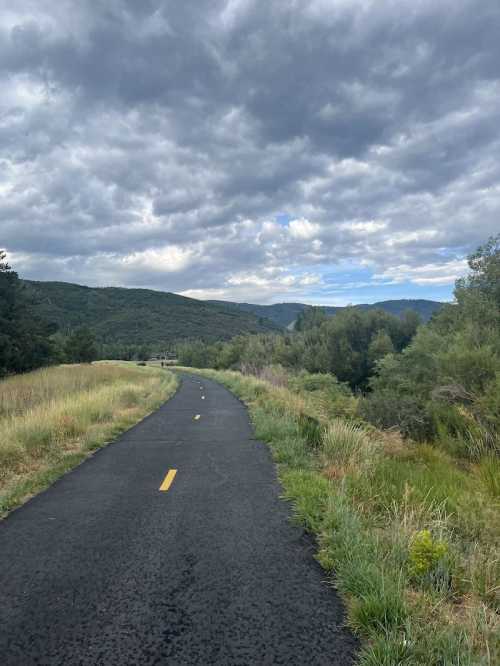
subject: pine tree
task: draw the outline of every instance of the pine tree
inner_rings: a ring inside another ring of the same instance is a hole
[[[51,334],[55,332],[55,327],[48,324],[33,314],[32,301],[30,295],[19,279],[17,274],[6,261],[6,255],[5,251],[0,251],[0,376],[12,373],[28,371],[54,362],[56,355],[54,345],[50,338]]]
[[[66,342],[65,348],[67,360],[74,363],[90,363],[97,358],[98,354],[94,333],[88,327],[81,327],[73,332],[69,337]]]

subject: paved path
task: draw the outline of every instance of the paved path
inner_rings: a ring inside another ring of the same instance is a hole
[[[245,407],[231,394],[213,381],[185,375],[180,390],[167,404],[0,523],[0,662],[2,666],[151,664],[174,665],[335,664],[349,666],[356,643],[343,626],[343,611],[335,592],[323,582],[322,571],[313,559],[313,547],[301,529],[290,524],[290,506],[279,498],[280,490],[267,447],[254,440]],[[159,490],[170,470],[178,470],[169,474],[163,491]]]

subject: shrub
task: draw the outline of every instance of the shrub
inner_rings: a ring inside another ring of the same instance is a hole
[[[436,573],[448,552],[447,544],[433,538],[429,530],[420,530],[414,537],[410,546],[409,553],[409,573],[414,578],[424,578]]]
[[[334,375],[322,373],[310,373],[302,371],[292,379],[290,383],[292,389],[300,392],[301,390],[309,392],[323,391],[327,391],[332,394],[341,395],[350,395],[350,391],[346,385],[340,383]]]
[[[358,410],[359,416],[379,428],[385,429],[396,428],[405,436],[421,441],[431,437],[434,429],[431,416],[423,402],[415,396],[399,394],[389,389],[385,389],[370,394],[359,401]]]

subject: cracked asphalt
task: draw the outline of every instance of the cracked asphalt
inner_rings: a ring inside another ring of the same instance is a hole
[[[357,642],[346,628],[342,604],[313,558],[314,544],[301,528],[292,524],[290,506],[280,498],[280,488],[267,446],[254,439],[246,408],[225,388],[207,379],[185,374],[178,393],[157,411],[0,522],[0,662],[2,666],[152,664],[173,665],[336,664],[347,666],[353,662]],[[169,470],[178,470],[167,492],[158,490]]]

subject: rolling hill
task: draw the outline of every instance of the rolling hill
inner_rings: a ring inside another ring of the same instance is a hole
[[[206,301],[210,303],[242,310],[246,312],[253,313],[260,317],[266,317],[282,328],[290,327],[297,318],[298,314],[304,310],[309,305],[298,303],[281,303],[269,305],[263,305],[222,301]],[[353,307],[366,310],[373,309],[380,309],[400,317],[405,310],[413,310],[418,313],[424,322],[428,321],[434,312],[440,309],[443,304],[435,301],[420,299],[400,299],[377,302],[373,304],[360,304]],[[332,306],[322,306],[327,315],[333,315],[345,308]]]
[[[199,339],[209,342],[228,339],[239,334],[278,331],[291,326],[301,311],[308,306],[300,303],[279,303],[271,305],[263,305],[222,301],[201,301],[172,293],[143,289],[133,289],[113,287],[96,288],[61,282],[39,282],[24,280],[25,285],[33,294],[38,313],[47,321],[54,322],[62,333],[67,333],[80,326],[87,326],[94,330],[98,342],[103,345],[124,345],[158,347],[189,339]],[[362,309],[380,308],[395,315],[401,315],[407,309],[416,310],[425,322],[443,304],[433,301],[403,299],[353,306]],[[325,311],[332,316],[344,308],[327,306]]]
[[[39,282],[23,281],[33,294],[37,311],[45,320],[56,323],[63,334],[81,326],[87,326],[94,330],[98,342],[102,344],[115,344],[159,346],[187,339],[201,339],[207,341],[226,340],[238,334],[266,332],[279,329],[278,325],[251,312],[197,300],[171,293],[142,289],[131,289],[110,287],[94,288],[61,282]]]

